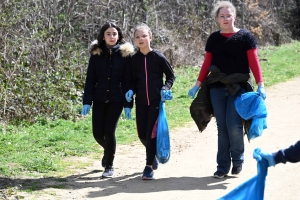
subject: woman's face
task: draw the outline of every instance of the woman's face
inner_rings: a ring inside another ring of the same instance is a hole
[[[104,33],[103,41],[104,39],[106,43],[106,44],[108,47],[112,47],[115,46],[119,38],[118,32],[116,28],[111,27],[107,29]]]
[[[230,8],[221,8],[219,11],[217,18],[217,22],[219,23],[220,27],[223,32],[229,32],[233,31],[235,18],[235,13],[232,12]]]

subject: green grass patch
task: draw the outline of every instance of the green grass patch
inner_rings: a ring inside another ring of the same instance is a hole
[[[80,119],[75,122],[71,121],[59,120],[54,121],[41,119],[35,125],[22,125],[18,126],[0,125],[0,158],[1,162],[0,171],[0,177],[31,176],[37,177],[62,176],[69,172],[68,168],[83,168],[92,162],[88,160],[78,161],[66,158],[87,157],[94,159],[101,159],[102,148],[97,144],[92,135],[91,118],[91,113],[87,117]],[[300,43],[295,41],[289,44],[283,45],[279,47],[265,47],[259,50],[259,56],[266,87],[283,82],[300,75],[300,70],[299,66],[300,60]],[[187,96],[187,92],[195,83],[200,68],[196,67],[187,67],[183,68],[175,68],[176,81],[172,89],[173,96],[173,100],[166,103],[166,108],[169,126],[170,129],[183,126],[186,123],[192,121],[189,110],[192,99]],[[133,120],[125,120],[123,112],[119,122],[116,133],[117,144],[129,144],[138,140],[135,123],[135,110],[133,109],[132,114]]]
[[[300,66],[299,68],[300,58],[300,42],[296,41],[291,42],[293,43],[283,45],[278,47],[266,47],[260,50],[259,51],[259,57],[263,72],[265,86],[270,86],[280,82],[283,82],[292,78],[299,76],[300,72]]]
[[[100,154],[101,150],[91,135],[91,129],[90,118],[74,122],[61,120],[44,122],[43,124],[38,123],[31,126],[6,126],[8,127],[3,126],[0,133],[0,140],[1,144],[0,149],[0,158],[2,162],[2,165],[0,169],[0,175],[11,176],[24,175],[28,175],[32,172],[37,175],[43,173],[43,174],[51,172],[63,172],[68,163],[63,162],[63,158],[74,156],[86,156],[93,152]]]

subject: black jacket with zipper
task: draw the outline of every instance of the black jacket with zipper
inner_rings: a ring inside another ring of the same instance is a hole
[[[128,90],[130,86],[132,77],[131,78],[130,57],[134,50],[132,44],[127,43],[120,45],[118,44],[112,48],[103,47],[103,49],[98,48],[93,51],[91,56],[89,62],[84,90],[83,104],[87,104],[92,105],[93,101],[108,103],[109,102],[124,102],[124,107],[128,107],[132,108],[132,102],[128,103],[125,98],[125,94]]]
[[[136,104],[145,104],[150,105],[151,101],[156,100],[161,98],[160,93],[161,90],[170,90],[175,80],[174,72],[171,66],[166,58],[163,54],[156,50],[152,50],[146,55],[145,55],[139,51],[134,54],[131,59],[131,64],[133,76],[133,84],[131,88],[136,95],[135,102],[136,100]],[[163,81],[165,74],[165,82]]]

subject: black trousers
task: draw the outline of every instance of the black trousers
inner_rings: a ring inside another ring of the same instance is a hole
[[[116,140],[115,133],[118,121],[122,112],[123,108],[123,102],[115,102],[107,103],[97,102],[93,102],[92,122],[93,134],[94,137],[98,144],[100,144],[104,149],[104,153],[107,157],[107,165],[112,166],[113,166],[114,156],[115,158],[116,146]]]
[[[146,149],[146,165],[152,165],[154,159],[156,154],[156,138],[157,126],[157,122],[159,111],[159,105],[160,99],[156,100],[158,101],[154,101],[149,105],[142,105],[136,104],[136,121],[138,136],[142,143],[145,145]]]

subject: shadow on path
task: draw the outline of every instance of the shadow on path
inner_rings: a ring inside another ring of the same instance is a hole
[[[171,191],[180,190],[184,191],[195,190],[207,190],[226,189],[228,183],[225,183],[226,179],[218,179],[211,177],[171,177],[145,181],[141,180],[141,173],[135,173],[123,176],[116,176],[115,178],[107,179],[101,178],[102,170],[94,170],[83,174],[73,175],[67,177],[61,178],[52,177],[32,179],[13,179],[0,177],[0,189],[5,189],[14,187],[18,187],[19,190],[24,190],[37,191],[49,188],[80,190],[86,188],[94,188],[88,194],[84,194],[89,198],[102,197],[108,196],[120,193],[145,193],[165,191]]]

